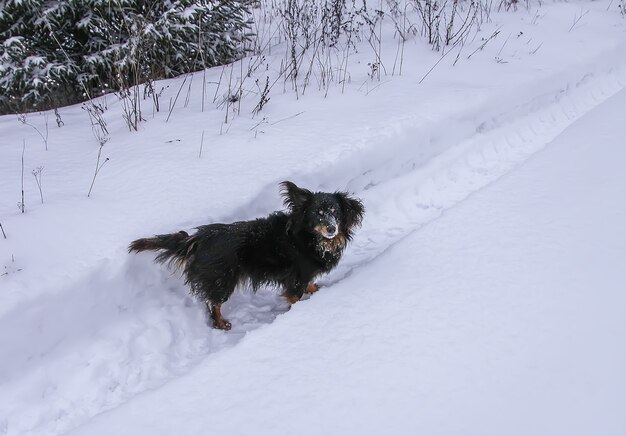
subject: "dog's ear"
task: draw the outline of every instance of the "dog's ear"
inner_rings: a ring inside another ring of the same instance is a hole
[[[336,196],[341,206],[344,219],[347,230],[351,230],[352,228],[360,226],[364,215],[365,209],[363,203],[359,200],[343,192],[336,192]]]
[[[284,205],[291,209],[292,211],[301,207],[306,203],[306,201],[312,197],[312,192],[306,189],[300,188],[292,182],[288,181],[285,181],[280,184],[281,190],[281,194],[283,197],[283,201]]]

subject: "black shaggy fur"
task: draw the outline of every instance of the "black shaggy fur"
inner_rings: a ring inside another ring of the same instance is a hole
[[[222,318],[220,307],[231,295],[237,285],[243,282],[250,282],[254,289],[262,285],[277,285],[283,289],[283,295],[292,303],[298,301],[305,292],[315,292],[318,288],[312,281],[319,275],[328,272],[336,266],[348,241],[352,238],[353,230],[360,225],[364,212],[363,203],[343,192],[328,193],[314,192],[297,187],[294,183],[286,181],[281,184],[284,203],[288,208],[288,212],[276,212],[265,218],[228,224],[211,224],[198,227],[196,233],[191,236],[182,231],[177,233],[135,240],[129,245],[129,251],[141,252],[147,250],[160,251],[155,260],[167,263],[182,270],[193,293],[207,303],[216,328],[230,329],[230,323]]]

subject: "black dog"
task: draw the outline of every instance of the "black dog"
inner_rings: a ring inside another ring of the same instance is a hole
[[[231,295],[238,284],[249,282],[255,290],[262,284],[281,286],[284,295],[291,304],[298,301],[305,292],[314,293],[320,288],[312,281],[321,274],[328,272],[337,265],[354,228],[360,225],[364,212],[364,205],[344,192],[327,193],[313,192],[297,187],[294,183],[286,181],[281,184],[285,205],[289,208],[289,212],[276,212],[265,218],[228,224],[212,224],[198,227],[196,233],[190,236],[185,231],[136,240],[129,245],[129,251],[161,250],[155,261],[168,263],[184,271],[186,281],[194,294],[206,302],[216,328],[230,330],[231,324],[221,316],[221,306]]]

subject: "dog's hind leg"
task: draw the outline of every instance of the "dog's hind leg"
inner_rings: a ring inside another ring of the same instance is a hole
[[[227,320],[223,318],[221,311],[221,305],[227,301],[234,291],[237,283],[238,275],[235,271],[216,262],[200,262],[197,260],[187,269],[187,274],[190,278],[190,282],[193,293],[199,297],[206,303],[212,322],[214,328],[225,330],[231,330],[231,323]],[[209,256],[210,260],[215,256]]]
[[[207,303],[208,308],[211,318],[213,321],[213,327],[218,329],[225,330],[230,330],[232,326],[230,322],[223,318],[221,311],[221,304],[217,304]]]

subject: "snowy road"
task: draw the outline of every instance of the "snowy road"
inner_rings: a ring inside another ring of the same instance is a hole
[[[209,356],[190,372],[95,418],[69,434],[77,435],[280,434],[317,435],[321,434],[538,435],[625,435],[626,380],[623,370],[626,366],[626,293],[626,233],[623,228],[626,217],[626,153],[622,124],[626,102],[626,91],[622,91],[581,117],[520,167],[446,211],[440,217],[396,243],[384,253],[271,323],[246,335],[236,347]]]

